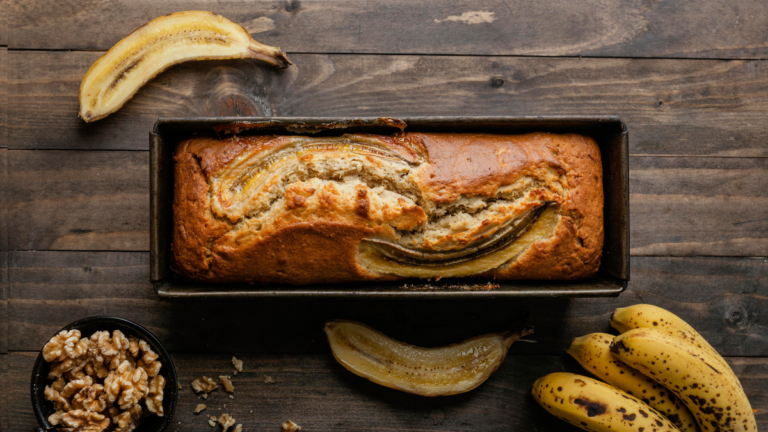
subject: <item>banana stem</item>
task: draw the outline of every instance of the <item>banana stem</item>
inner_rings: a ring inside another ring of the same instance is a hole
[[[534,329],[532,325],[528,324],[521,330],[511,330],[504,333],[503,337],[503,341],[504,345],[507,349],[516,341],[521,338],[530,334],[534,333]]]

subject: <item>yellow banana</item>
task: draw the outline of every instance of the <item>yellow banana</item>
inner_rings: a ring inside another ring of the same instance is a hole
[[[722,367],[709,350],[686,343],[667,333],[653,329],[637,328],[617,336],[611,346],[612,353],[625,363],[645,374],[672,391],[685,403],[704,431],[733,432],[757,432],[757,426],[752,408],[735,375]]]
[[[598,378],[640,399],[645,403],[656,409],[682,431],[687,432],[695,432],[700,431],[696,420],[682,402],[668,390],[651,379],[617,359],[610,351],[610,345],[614,338],[613,335],[602,333],[593,333],[573,340],[567,352],[587,370]]]
[[[679,431],[679,429],[654,409],[633,396],[602,382],[586,377],[570,373],[558,372],[544,376],[534,383],[532,393],[533,397],[544,409],[561,419],[585,430],[595,432],[636,432],[640,431],[651,432],[664,432]]]
[[[438,348],[422,348],[397,341],[365,325],[353,321],[333,320],[326,323],[325,331],[334,356],[339,363],[351,372],[384,386],[407,392],[425,396],[441,396],[461,393],[474,389],[485,381],[502,363],[511,344],[519,338],[533,332],[530,328],[518,332],[496,333],[479,336],[454,345]]]
[[[708,351],[722,367],[733,373],[731,368],[718,352],[692,327],[686,322],[674,314],[662,308],[648,304],[640,304],[622,308],[617,308],[611,317],[610,324],[621,333],[638,328],[645,328],[657,330],[678,338],[688,344]]]
[[[240,26],[217,14],[201,11],[185,11],[159,17],[141,27],[120,41],[92,65],[81,82],[79,99],[80,103],[80,116],[86,123],[98,120],[116,111],[144,85],[158,74],[172,65],[191,60],[249,58],[259,59],[278,67],[286,67],[291,63],[279,48],[264,45],[253,40],[248,32]]]

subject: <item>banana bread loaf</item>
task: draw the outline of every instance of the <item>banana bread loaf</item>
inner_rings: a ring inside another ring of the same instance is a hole
[[[581,135],[537,133],[522,135],[403,133],[391,136],[359,134],[337,137],[271,136],[236,136],[222,140],[199,137],[179,143],[175,153],[175,194],[173,208],[172,269],[183,278],[200,281],[302,284],[412,278],[479,277],[489,279],[578,279],[593,276],[599,267],[603,243],[603,193],[600,151],[592,139]]]

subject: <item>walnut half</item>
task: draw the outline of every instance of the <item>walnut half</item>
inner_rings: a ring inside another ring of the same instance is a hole
[[[148,411],[162,417],[164,413],[163,405],[164,389],[166,382],[165,378],[160,375],[154,377],[150,383],[148,395],[145,401]]]
[[[111,421],[105,416],[98,413],[81,410],[74,410],[66,412],[59,418],[61,425],[78,430],[93,432],[98,432],[102,431],[108,427]]]

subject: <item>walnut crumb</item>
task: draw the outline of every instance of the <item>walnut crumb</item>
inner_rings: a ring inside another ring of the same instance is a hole
[[[216,390],[218,386],[213,379],[205,376],[201,376],[193,381],[191,385],[193,389],[196,393],[204,393],[203,397],[207,397],[207,393]]]
[[[231,417],[230,415],[225,413],[220,416],[218,420],[219,424],[221,424],[223,428],[222,432],[226,432],[230,427],[234,426],[236,422],[235,418]]]
[[[233,432],[242,432],[242,424],[237,424]]]
[[[289,420],[287,422],[282,424],[282,431],[285,432],[294,432],[302,430],[301,426],[300,426],[293,422]]]
[[[194,413],[199,413],[206,409],[208,407],[204,404],[198,404],[194,410]]]
[[[210,419],[209,418],[208,423],[210,426],[211,427],[215,428],[216,426],[216,422],[214,420]]]
[[[243,370],[243,361],[238,359],[237,358],[233,356],[232,358],[232,362],[235,368],[238,372],[242,372]]]
[[[267,384],[271,384],[275,383],[274,379],[270,376],[265,376],[264,382]]]
[[[222,385],[226,391],[230,393],[234,392],[235,389],[229,378],[229,376],[218,376],[219,380]]]

